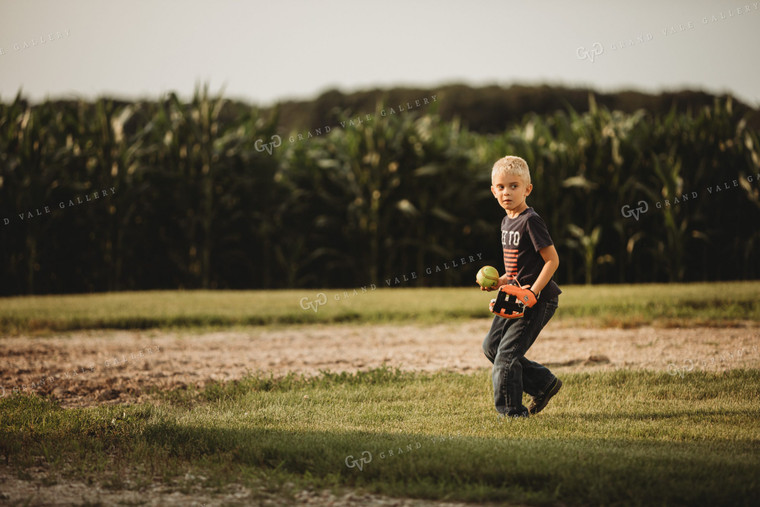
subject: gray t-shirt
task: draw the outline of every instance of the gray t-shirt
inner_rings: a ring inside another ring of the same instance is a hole
[[[515,218],[504,217],[501,226],[502,241],[505,269],[507,274],[517,278],[517,282],[521,285],[534,284],[545,263],[538,250],[554,244],[542,218],[530,206],[528,208]],[[547,301],[557,296],[562,292],[556,283],[552,279],[541,292],[539,300]]]

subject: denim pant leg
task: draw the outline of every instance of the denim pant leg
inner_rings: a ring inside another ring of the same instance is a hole
[[[536,362],[531,361],[524,357],[519,359],[522,369],[523,391],[533,397],[543,394],[544,390],[550,386],[554,379],[554,376],[548,368]],[[546,381],[547,377],[551,380]]]
[[[534,397],[543,394],[546,389],[553,383],[555,377],[548,368],[536,362],[530,360],[523,356],[520,361],[523,369],[523,390],[530,395]],[[532,338],[526,350],[532,345],[540,332],[545,326],[554,314],[558,306],[558,298],[554,298],[546,303],[546,308],[544,312],[543,321],[539,330]]]
[[[483,349],[487,358],[494,363],[493,372],[494,399],[497,412],[511,414],[526,410],[522,403],[523,387],[530,394],[535,395],[540,394],[554,379],[554,375],[545,367],[523,357],[542,329],[553,315],[557,307],[557,299],[551,301],[538,303],[532,308],[527,309],[524,318],[511,320],[495,316],[490,330],[483,342]]]
[[[483,351],[488,360],[493,364],[497,353],[498,347],[505,330],[505,328],[511,321],[507,319],[496,316],[493,319],[491,327],[484,340],[482,346]]]

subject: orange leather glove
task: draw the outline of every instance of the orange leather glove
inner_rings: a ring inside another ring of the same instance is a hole
[[[537,301],[537,296],[528,288],[522,288],[515,285],[504,285],[499,288],[499,293],[496,299],[491,300],[489,310],[493,313],[502,317],[511,319],[524,317],[525,307],[529,308],[535,305]]]

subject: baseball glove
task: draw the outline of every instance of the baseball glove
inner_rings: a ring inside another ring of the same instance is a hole
[[[515,285],[504,285],[499,288],[499,292],[496,298],[491,300],[489,307],[491,312],[501,317],[511,319],[520,318],[524,316],[526,307],[529,308],[536,304],[538,296],[529,289],[525,289]]]

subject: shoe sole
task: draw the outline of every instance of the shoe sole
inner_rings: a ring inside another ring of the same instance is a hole
[[[557,381],[552,389],[548,392],[544,401],[541,405],[536,405],[533,409],[529,411],[531,415],[535,415],[541,411],[546,407],[553,396],[556,395],[562,386],[562,381],[558,378]]]

